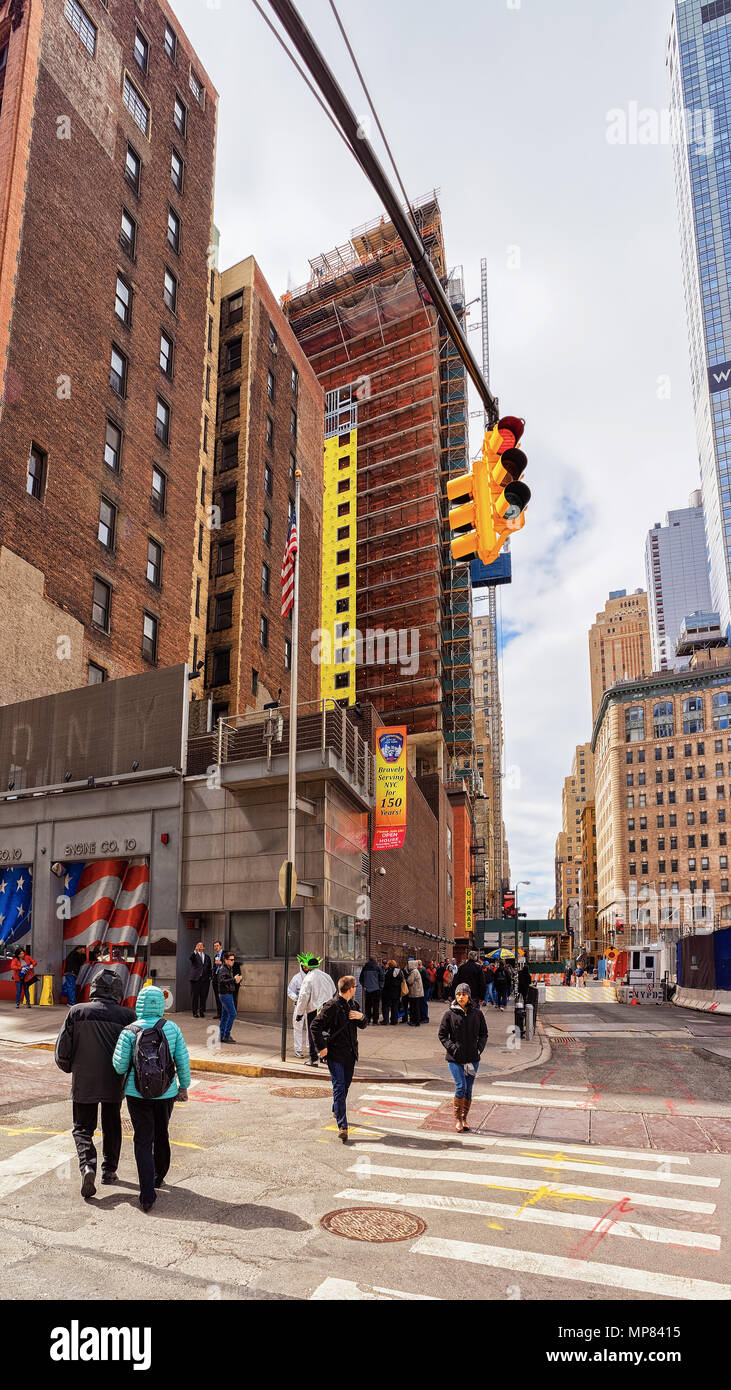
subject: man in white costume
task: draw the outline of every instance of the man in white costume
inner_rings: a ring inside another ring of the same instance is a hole
[[[308,1032],[310,1057],[307,1064],[314,1067],[319,1066],[319,1057],[317,1048],[312,1039],[310,1027],[312,1021],[322,1005],[334,997],[337,991],[331,976],[320,968],[320,959],[313,955],[307,955],[304,961],[307,967],[307,974],[300,989],[295,1010],[295,1020],[304,1023],[306,1018]]]
[[[308,958],[302,955],[297,956],[300,968],[289,983],[287,992],[289,999],[295,1004],[293,1023],[294,1047],[295,1056],[301,1059],[303,1058],[303,1048],[305,1036],[305,1018],[298,1020],[296,1006],[300,990],[308,970],[306,962]]]

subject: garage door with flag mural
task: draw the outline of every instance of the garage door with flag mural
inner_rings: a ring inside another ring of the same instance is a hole
[[[122,977],[125,993],[124,1003],[132,1007],[147,970],[146,954],[149,931],[149,896],[150,874],[148,858],[100,860],[88,863],[74,862],[63,866],[62,897],[68,901],[58,904],[64,919],[63,939],[66,958],[78,946],[87,952],[87,961],[82,967],[77,980],[77,998],[86,1000],[94,977],[102,968],[113,969]]]
[[[28,865],[15,865],[8,868],[0,868],[0,946],[5,950],[19,942],[31,931],[32,887],[32,871]]]

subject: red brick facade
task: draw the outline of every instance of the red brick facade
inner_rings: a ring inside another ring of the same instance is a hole
[[[22,25],[10,37],[11,71],[17,72],[16,54],[28,43],[28,64],[41,34],[32,140],[11,99],[4,101],[0,119],[0,156],[17,137],[27,143],[15,171],[10,200],[17,218],[22,174],[27,173],[6,362],[6,400],[0,416],[0,463],[3,479],[0,541],[45,574],[45,596],[84,625],[84,655],[114,678],[149,669],[142,650],[143,614],[159,619],[156,663],[164,666],[188,658],[192,562],[198,479],[204,351],[206,343],[217,95],[168,6],[149,0],[143,10],[131,0],[118,0],[110,9],[90,0],[84,11],[94,25],[93,54],[66,18],[63,0],[27,1]],[[95,577],[111,590],[108,632],[91,621]],[[2,260],[0,348],[5,340],[8,285],[16,270],[10,245]],[[145,134],[122,99],[126,73],[149,112]],[[28,459],[34,444],[44,458],[40,497],[27,492]],[[107,419],[123,433],[118,469],[104,462]],[[125,355],[128,370],[122,394],[109,385],[112,345]],[[98,537],[102,499],[115,507],[113,540],[105,546]],[[167,482],[164,512],[152,505],[152,465],[163,471]],[[118,273],[126,279],[130,305],[128,324],[114,312]],[[134,254],[119,243],[123,208],[137,223]],[[169,443],[155,436],[158,397],[170,408]],[[128,142],[140,160],[139,193],[124,176]],[[178,281],[175,312],[165,305],[163,293],[166,266]],[[148,581],[148,541],[162,547],[162,570]],[[146,73],[133,56],[137,27],[149,47]],[[174,345],[170,376],[160,366],[162,331]],[[168,241],[169,209],[180,219],[178,252]],[[174,127],[176,94],[187,108],[185,135]],[[165,51],[166,21],[178,38],[174,62]],[[182,190],[170,178],[173,149],[182,162]],[[200,102],[190,87],[191,68],[203,89]]]

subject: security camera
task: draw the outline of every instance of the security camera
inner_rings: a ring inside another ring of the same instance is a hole
[[[381,866],[378,871],[379,875],[381,876],[385,876],[386,874],[386,868],[383,866]]]

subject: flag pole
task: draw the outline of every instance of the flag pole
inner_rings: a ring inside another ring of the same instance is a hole
[[[295,469],[295,507],[294,516],[297,540],[297,551],[294,558],[294,581],[289,721],[288,768],[287,858],[286,877],[286,918],[281,1017],[281,1060],[286,1062],[287,1034],[287,993],[291,932],[291,914],[295,868],[296,840],[296,756],[297,734],[298,668],[300,540],[300,492],[301,470]]]

